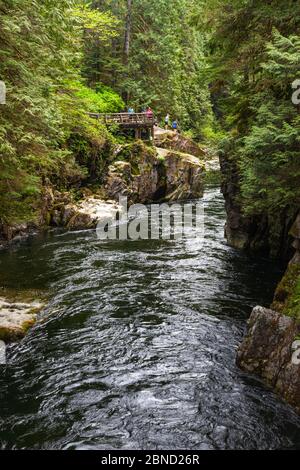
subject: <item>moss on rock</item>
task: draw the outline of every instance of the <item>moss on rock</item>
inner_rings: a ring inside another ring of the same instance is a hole
[[[276,290],[274,300],[271,308],[283,314],[296,319],[300,321],[300,264],[290,264],[283,278],[279,284]]]
[[[8,343],[17,341],[23,338],[31,327],[35,324],[37,317],[37,313],[43,308],[44,304],[37,301],[30,303],[13,302],[9,301],[5,298],[0,298],[0,340]]]

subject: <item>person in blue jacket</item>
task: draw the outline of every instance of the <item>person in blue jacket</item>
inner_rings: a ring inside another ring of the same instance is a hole
[[[172,127],[173,131],[177,133],[178,129],[178,123],[176,119],[172,122]]]

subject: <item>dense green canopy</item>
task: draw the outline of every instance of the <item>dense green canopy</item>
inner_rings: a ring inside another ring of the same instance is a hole
[[[36,208],[44,184],[48,181],[63,187],[88,177],[91,166],[100,178],[113,138],[105,128],[88,117],[86,112],[118,112],[130,106],[138,110],[150,105],[161,120],[168,113],[179,121],[181,130],[218,148],[237,163],[240,174],[240,199],[245,212],[253,214],[271,213],[300,205],[299,172],[299,107],[291,102],[293,80],[300,78],[300,43],[299,30],[300,6],[298,0],[205,0],[155,0],[60,0],[0,0],[0,77],[7,85],[7,105],[1,105],[0,124],[0,218],[2,222],[26,219]]]

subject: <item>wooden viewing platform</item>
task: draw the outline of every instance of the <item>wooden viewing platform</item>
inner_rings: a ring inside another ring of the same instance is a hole
[[[145,130],[150,131],[150,136],[154,139],[154,126],[156,121],[154,115],[150,116],[146,113],[116,113],[108,114],[92,113],[88,113],[90,117],[102,120],[104,124],[108,125],[116,125],[124,129],[131,129],[135,130],[135,137],[139,140],[142,136],[142,131]]]

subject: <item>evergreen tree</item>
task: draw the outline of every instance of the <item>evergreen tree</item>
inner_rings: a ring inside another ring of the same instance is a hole
[[[234,160],[239,169],[240,179],[240,203],[244,211],[253,215],[266,214],[273,217],[281,211],[296,210],[300,204],[298,187],[300,164],[298,156],[300,133],[299,110],[292,104],[292,84],[299,74],[299,51],[300,3],[292,0],[283,1],[277,0],[268,1],[252,0],[212,0],[203,6],[203,15],[198,20],[198,28],[210,28],[210,39],[208,44],[206,73],[211,82],[211,89],[220,121],[228,136],[221,144],[221,150]]]
[[[161,118],[168,112],[180,121],[181,126],[185,129],[193,128],[198,136],[201,136],[201,128],[212,121],[211,109],[207,84],[203,83],[201,72],[204,61],[204,53],[205,35],[199,32],[192,21],[194,12],[198,9],[196,0],[174,0],[171,6],[167,0],[158,0],[154,2],[150,0],[133,0],[129,2],[124,0],[98,0],[93,2],[94,7],[102,11],[109,12],[117,17],[119,21],[118,30],[118,37],[111,38],[110,44],[103,45],[102,50],[97,43],[86,49],[86,65],[85,72],[90,84],[94,85],[99,81],[110,86],[126,99],[127,105],[131,105],[136,109],[141,109],[150,104]]]
[[[75,155],[68,144],[74,133],[86,141],[93,140],[98,156],[100,148],[103,144],[101,136],[107,136],[106,130],[87,117],[86,111],[100,111],[106,106],[104,111],[118,109],[123,106],[122,101],[108,89],[99,90],[101,95],[92,95],[85,91],[80,76],[80,66],[82,58],[83,42],[87,36],[97,37],[101,40],[107,40],[113,29],[114,21],[112,17],[89,10],[82,1],[64,0],[59,1],[49,0],[38,2],[30,0],[0,0],[0,32],[1,36],[0,55],[0,79],[5,82],[7,89],[7,104],[1,106],[0,123],[0,223],[27,219],[36,207],[43,182],[52,177],[58,179],[58,175],[83,175],[86,169],[78,167],[74,159]],[[105,94],[110,100],[107,107],[107,100],[102,100]],[[63,172],[62,167],[69,169]]]

